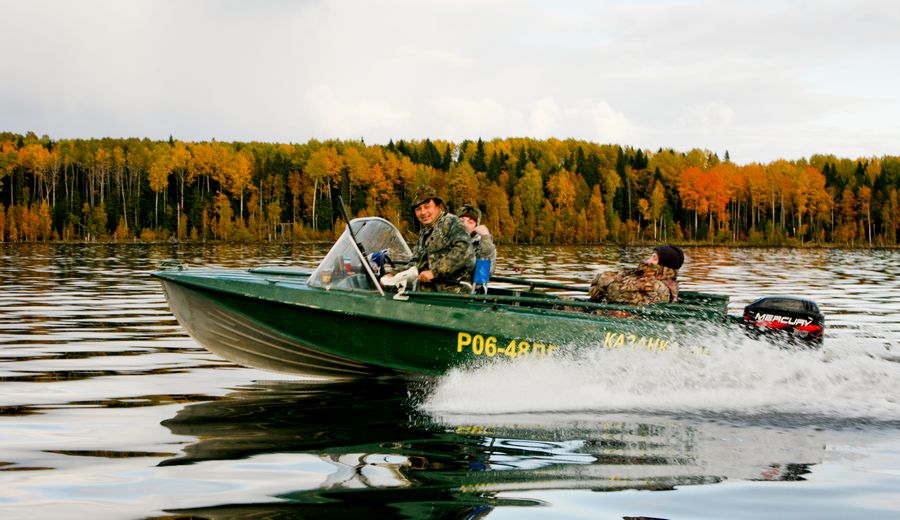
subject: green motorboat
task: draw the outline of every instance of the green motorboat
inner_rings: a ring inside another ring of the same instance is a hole
[[[820,340],[824,321],[814,302],[796,298],[766,298],[749,306],[742,317],[727,316],[728,296],[682,291],[679,302],[641,306],[599,304],[588,301],[585,287],[495,276],[489,294],[452,294],[414,291],[386,291],[378,281],[386,261],[402,266],[413,256],[398,230],[383,218],[355,218],[315,270],[263,267],[247,269],[208,269],[173,266],[152,274],[161,280],[172,311],[190,335],[211,352],[243,366],[316,377],[351,378],[391,375],[441,375],[452,367],[498,360],[509,361],[567,355],[584,349],[619,348],[662,350],[677,347],[706,348],[702,341],[716,337],[715,327],[753,324],[755,330],[778,329],[814,342]]]

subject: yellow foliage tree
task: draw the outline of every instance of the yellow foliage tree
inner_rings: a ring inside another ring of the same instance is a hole
[[[324,187],[326,192],[330,194],[330,189],[331,183],[339,178],[340,172],[343,167],[344,163],[343,159],[334,147],[329,146],[320,148],[313,152],[310,156],[306,164],[305,169],[306,174],[312,179],[313,183],[312,201],[311,206],[313,228],[316,232],[318,228],[317,200],[320,187]]]
[[[158,228],[158,215],[159,195],[168,187],[168,178],[173,168],[173,162],[171,152],[168,146],[161,146],[156,149],[148,174],[149,185],[154,194],[154,227]]]
[[[217,193],[215,203],[215,217],[211,224],[213,235],[217,238],[227,240],[233,238],[235,230],[235,226],[231,204],[228,198],[222,191]]]

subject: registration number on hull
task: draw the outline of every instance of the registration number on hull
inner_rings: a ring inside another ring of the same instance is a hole
[[[489,357],[504,356],[511,358],[530,356],[545,356],[559,351],[560,347],[549,342],[531,341],[521,339],[501,340],[494,336],[462,332],[458,332],[456,348],[457,353],[471,352],[472,355]],[[627,347],[657,351],[663,351],[669,349],[670,341],[655,337],[612,332],[607,332],[603,340],[603,346],[608,349],[614,349]]]
[[[539,342],[534,342],[518,339],[512,339],[508,343],[504,339],[501,343],[495,336],[486,336],[479,334],[472,334],[459,331],[457,339],[457,353],[471,351],[472,355],[489,357],[504,356],[511,358],[523,356],[543,356],[558,351],[560,346]]]

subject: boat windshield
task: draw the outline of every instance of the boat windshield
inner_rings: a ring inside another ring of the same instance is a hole
[[[378,217],[368,217],[351,220],[353,236],[346,230],[335,243],[323,260],[310,277],[307,285],[327,289],[350,290],[371,290],[383,293],[377,278],[381,266],[388,262],[398,265],[404,265],[412,259],[412,252],[400,233],[389,221]],[[353,239],[355,235],[356,244]]]

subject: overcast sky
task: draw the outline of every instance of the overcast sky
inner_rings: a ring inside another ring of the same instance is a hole
[[[302,142],[312,139],[362,139],[371,144],[401,139],[490,139],[496,137],[572,138],[644,148],[708,149],[742,164],[831,153],[850,158],[900,154],[900,2],[889,0],[853,1],[678,1],[656,0],[607,1],[419,0],[397,1],[181,0],[0,0],[0,131],[33,132],[53,138],[146,137],[153,139]]]

